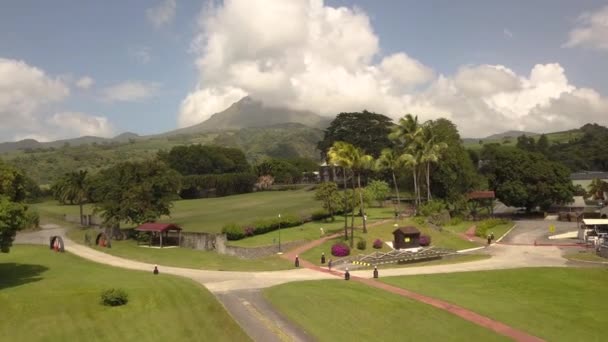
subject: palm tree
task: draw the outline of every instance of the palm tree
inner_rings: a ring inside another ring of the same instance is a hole
[[[59,183],[56,189],[56,194],[63,203],[67,202],[79,204],[80,218],[81,225],[84,225],[83,216],[83,206],[88,197],[88,172],[84,170],[79,170],[78,172],[74,171],[74,172],[67,173]]]
[[[367,233],[366,223],[366,219],[364,203],[362,190],[361,185],[361,173],[365,170],[371,169],[374,164],[374,160],[372,156],[365,154],[365,150],[352,146],[354,147],[351,152],[352,170],[356,174],[357,180],[357,185],[359,194],[361,213],[363,220],[363,233]]]
[[[442,151],[447,148],[447,144],[442,142],[436,144],[436,140],[432,130],[431,126],[427,124],[424,127],[421,142],[422,151],[420,160],[423,165],[424,163],[426,170],[426,179],[427,197],[427,201],[431,201],[430,180],[430,167],[431,163],[437,163],[441,156]]]
[[[348,240],[347,219],[347,208],[348,206],[347,201],[348,201],[346,192],[347,188],[347,170],[352,169],[352,162],[350,157],[352,148],[355,148],[352,145],[344,142],[339,141],[334,143],[327,153],[328,159],[330,164],[338,166],[342,168],[343,174],[343,183],[344,205],[344,238]]]
[[[393,149],[387,149],[382,150],[381,154],[377,162],[377,167],[380,169],[390,170],[391,172],[396,194],[397,200],[395,207],[395,211],[396,217],[399,212],[400,196],[398,186],[395,174],[396,169],[400,167],[402,163],[398,156]]]
[[[604,196],[604,192],[608,192],[608,183],[598,178],[594,178],[591,182],[588,187],[590,195],[591,193],[595,199],[605,199]]]
[[[403,118],[400,119],[389,136],[390,139],[396,142],[397,146],[400,151],[401,155],[399,158],[408,166],[412,169],[414,185],[415,202],[418,206],[421,201],[418,180],[419,165],[421,165],[421,161],[423,145],[421,139],[423,132],[423,126],[419,124],[418,117],[407,113]]]

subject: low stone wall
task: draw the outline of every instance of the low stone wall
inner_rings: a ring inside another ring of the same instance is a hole
[[[225,234],[219,234],[196,232],[181,232],[181,247],[190,248],[198,250],[215,251],[219,252],[224,249],[225,245],[226,238]]]
[[[268,256],[273,255],[279,252],[278,245],[265,246],[259,247],[241,247],[225,245],[225,251],[222,253],[218,250],[218,253],[225,254],[234,256],[246,259],[260,258]],[[284,252],[302,245],[308,241],[294,241],[290,242],[281,244],[281,250]]]

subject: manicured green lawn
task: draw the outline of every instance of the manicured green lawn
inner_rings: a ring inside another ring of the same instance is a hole
[[[508,340],[501,336],[443,311],[418,302],[357,283],[338,280],[325,280],[290,283],[266,289],[264,294],[269,301],[291,320],[299,325],[318,341],[487,341]]]
[[[563,256],[567,259],[575,261],[589,261],[608,264],[608,259],[599,256],[593,251],[576,251],[578,252],[574,252],[566,254]]]
[[[0,254],[0,324],[1,340],[8,341],[200,341],[202,336],[211,341],[245,341],[249,339],[216,299],[203,287],[189,280],[162,274],[155,276],[151,273],[125,270],[93,263],[67,253],[55,253],[42,246],[14,245],[9,254]],[[107,307],[100,304],[100,292],[110,288],[122,288],[130,295],[127,305],[119,307]]]
[[[243,259],[227,255],[224,255],[209,251],[202,251],[186,248],[147,248],[138,246],[136,241],[132,240],[126,240],[122,241],[112,241],[112,248],[91,247],[103,252],[120,257],[160,265],[181,267],[212,270],[235,271],[265,271],[289,269],[294,266],[289,261],[282,259],[278,256],[274,256],[257,259]],[[85,230],[76,228],[68,231],[68,236],[77,243],[84,243]],[[95,230],[90,229],[90,235],[94,241],[95,236]]]
[[[369,254],[378,251],[387,252],[391,250],[385,243],[381,249],[377,250],[372,247],[374,240],[379,238],[383,241],[393,241],[393,236],[392,232],[396,229],[392,220],[381,225],[370,227],[366,235],[360,230],[355,230],[355,248],[351,249],[351,255],[362,254]],[[423,234],[431,236],[431,246],[433,246],[458,250],[471,248],[480,246],[478,244],[463,239],[455,233],[450,232],[446,230],[440,232],[432,228],[420,226],[409,219],[398,220],[398,226],[416,226]],[[309,250],[301,255],[303,259],[319,264],[321,254],[324,252],[327,258],[333,258],[331,255],[331,246],[335,243],[345,240],[341,237],[337,237]],[[358,240],[366,240],[366,250],[357,250],[356,246]]]
[[[596,341],[605,340],[606,308],[604,297],[608,280],[608,270],[604,268],[528,268],[524,269],[414,276],[382,278],[384,282],[448,301],[513,326],[550,341]]]
[[[471,227],[479,224],[483,221],[463,221],[455,225],[445,225],[444,229],[457,233],[464,233]],[[509,222],[495,226],[488,231],[494,234],[496,239],[497,239],[504,235],[507,231],[513,227],[514,223],[510,221]]]
[[[293,191],[269,191],[215,198],[175,201],[171,213],[171,217],[163,217],[158,221],[175,223],[181,226],[186,231],[195,231],[215,233],[220,232],[223,226],[230,223],[248,224],[258,219],[275,217],[279,214],[286,215],[306,215],[321,208],[320,202],[314,200],[314,191],[297,190]],[[42,214],[51,214],[57,217],[64,214],[78,215],[79,211],[78,206],[60,205],[54,200],[32,205]],[[87,205],[84,212],[90,214],[93,206]]]

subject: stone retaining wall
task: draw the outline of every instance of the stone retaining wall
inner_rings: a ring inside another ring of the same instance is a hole
[[[273,255],[279,252],[278,245],[265,246],[259,247],[241,247],[225,245],[225,250],[222,254],[230,255],[246,259],[262,258],[268,256]],[[281,243],[281,249],[284,253],[289,250],[300,246],[308,242],[306,241],[291,241],[293,242]]]

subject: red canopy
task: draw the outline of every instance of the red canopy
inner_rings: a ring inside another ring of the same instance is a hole
[[[138,231],[155,232],[163,232],[171,230],[180,230],[182,229],[178,226],[174,224],[166,223],[145,223],[134,229]]]
[[[495,194],[494,191],[473,191],[468,194],[468,198],[471,199],[491,199],[495,198]]]

